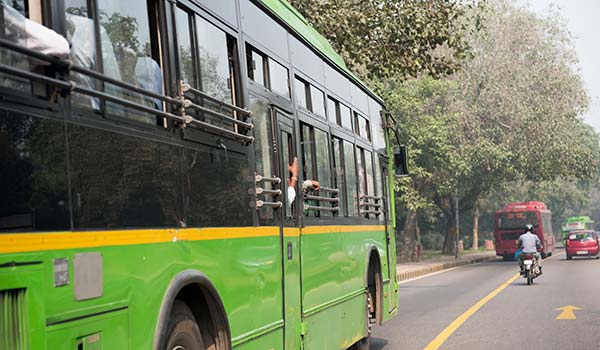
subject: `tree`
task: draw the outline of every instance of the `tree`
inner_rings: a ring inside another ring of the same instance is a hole
[[[472,22],[464,21],[463,16],[466,9],[474,6],[469,2],[450,0],[411,1],[401,0],[377,0],[373,1],[353,0],[329,0],[325,1],[303,0],[291,0],[292,5],[302,13],[318,31],[324,35],[341,55],[352,70],[363,78],[375,80],[385,77],[402,76],[417,76],[424,73],[433,76],[442,76],[453,72],[460,66],[460,61],[469,55],[469,45],[464,39],[464,34],[473,29]],[[435,49],[443,49],[446,54],[436,54]]]

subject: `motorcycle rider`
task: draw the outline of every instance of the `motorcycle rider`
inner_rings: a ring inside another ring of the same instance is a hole
[[[525,230],[527,231],[519,237],[518,242],[518,249],[522,249],[522,253],[519,256],[519,265],[522,274],[524,270],[524,255],[531,255],[536,258],[539,269],[539,274],[542,275],[542,268],[541,263],[542,261],[541,254],[537,251],[542,248],[541,242],[538,236],[534,234],[533,227],[531,224],[527,224]]]

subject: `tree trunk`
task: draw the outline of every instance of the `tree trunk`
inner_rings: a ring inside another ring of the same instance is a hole
[[[419,233],[419,230],[417,222],[417,213],[414,211],[409,211],[407,216],[400,241],[400,246],[397,250],[398,260],[402,262],[414,261],[416,257],[414,253]]]
[[[454,213],[450,213],[446,212],[446,231],[443,249],[441,254],[448,254],[446,255],[454,254],[455,250],[456,240],[456,221]]]
[[[473,226],[472,249],[476,250],[480,247],[478,247],[479,216],[479,203],[476,203],[474,207],[473,214]]]

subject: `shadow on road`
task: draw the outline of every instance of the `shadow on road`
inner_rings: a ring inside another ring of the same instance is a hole
[[[385,339],[378,338],[372,337],[371,340],[370,349],[373,350],[379,350],[383,349],[387,344],[388,346],[388,341]]]

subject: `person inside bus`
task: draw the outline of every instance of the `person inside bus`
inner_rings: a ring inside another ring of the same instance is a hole
[[[541,276],[542,272],[542,261],[541,254],[537,251],[542,248],[541,242],[538,236],[534,233],[532,224],[526,224],[526,232],[519,237],[518,241],[518,245],[517,249],[521,249],[523,251],[519,256],[519,265],[522,273],[523,271],[524,259],[522,258],[526,255],[532,255],[536,258],[540,273]]]
[[[291,210],[291,208],[296,196],[296,188],[298,172],[298,160],[295,156],[292,163],[288,166],[289,176],[288,184],[287,197],[288,206]],[[317,191],[320,189],[320,185],[318,181],[312,180],[305,180],[302,184],[302,192]]]

